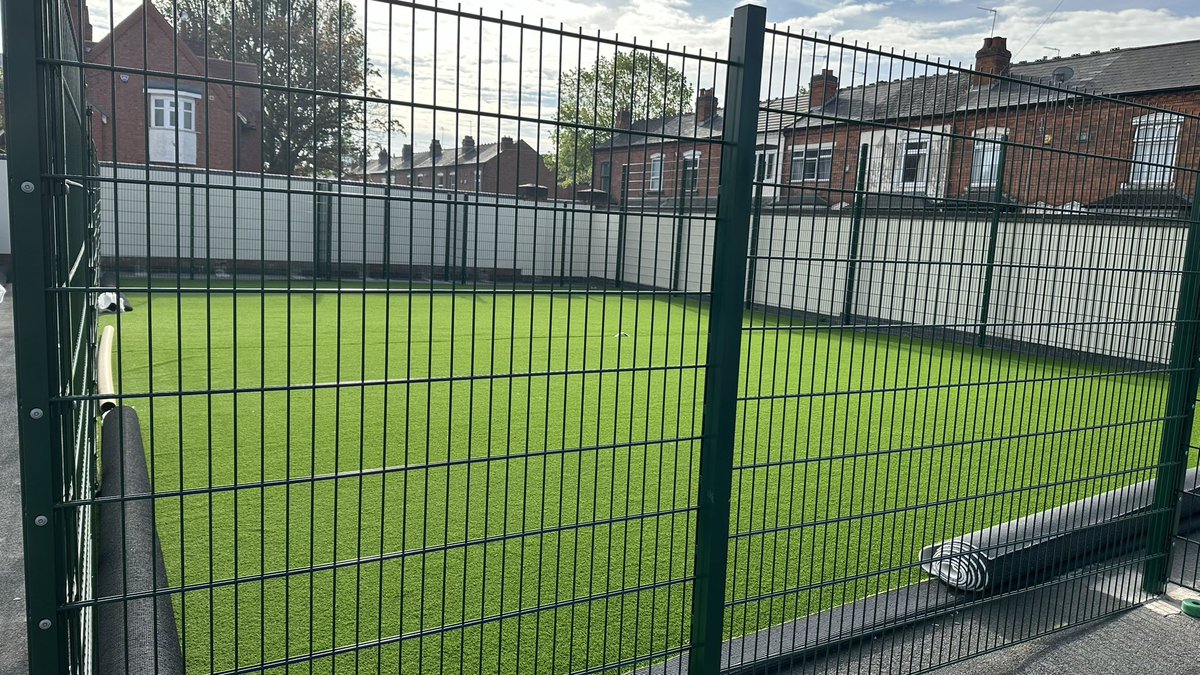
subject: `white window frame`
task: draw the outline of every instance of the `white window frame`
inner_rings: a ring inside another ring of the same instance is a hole
[[[700,166],[701,152],[693,150],[685,153],[682,157],[681,162],[681,169],[682,173],[681,178],[682,190],[685,192],[698,192],[700,185]]]
[[[611,182],[612,164],[611,160],[601,161],[599,167],[599,174],[596,188],[606,192],[611,192]]]
[[[1173,187],[1174,167],[1177,153],[1182,117],[1165,113],[1153,113],[1136,118],[1132,121],[1134,128],[1134,133],[1129,181],[1124,187]]]
[[[894,182],[903,192],[927,192],[932,168],[932,154],[934,138],[928,133],[904,132],[897,137],[895,151],[895,169]],[[916,168],[917,174],[914,180],[905,180],[906,162],[909,157],[917,157],[918,164]]]
[[[997,179],[1001,152],[1001,145],[1007,138],[1009,131],[1005,128],[988,127],[976,130],[974,136],[969,182],[971,188],[988,188],[995,187]]]
[[[169,129],[192,133],[196,133],[197,101],[201,98],[200,94],[184,91],[150,88],[145,91],[149,97],[149,107],[150,113],[149,127],[155,129]],[[161,120],[159,115],[162,111]]]
[[[755,166],[755,181],[763,184],[778,183],[778,165],[779,149],[775,146],[768,146],[759,149],[756,153]]]
[[[655,153],[649,157],[647,176],[648,176],[647,186],[647,192],[661,192],[663,188],[663,155],[660,153]]]
[[[832,174],[833,155],[834,143],[822,143],[799,146],[793,146],[791,153],[791,172],[790,181],[794,183],[803,182],[827,182],[831,180]],[[808,165],[812,160],[813,177],[808,177]],[[826,170],[824,177],[822,177],[822,166],[823,162]],[[798,160],[800,169],[799,175],[796,171]],[[809,152],[816,153],[814,157],[809,157]]]

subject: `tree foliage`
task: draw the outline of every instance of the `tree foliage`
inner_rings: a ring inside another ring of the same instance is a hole
[[[262,89],[262,157],[264,170],[271,173],[312,173],[331,176],[359,159],[371,136],[390,131],[362,99],[379,95],[372,85],[380,73],[366,56],[366,40],[352,4],[335,0],[167,0],[163,13],[188,43],[199,46],[209,57],[259,64],[262,83],[287,89],[266,88]]]
[[[592,181],[593,149],[609,141],[620,110],[629,110],[634,121],[682,114],[691,110],[694,94],[691,84],[682,72],[670,66],[656,55],[642,52],[621,52],[610,58],[601,58],[589,67],[570,70],[563,74],[556,120],[561,124],[554,131],[555,151],[546,157],[547,163],[556,170],[560,183],[567,185]]]

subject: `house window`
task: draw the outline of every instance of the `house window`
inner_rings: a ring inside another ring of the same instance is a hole
[[[651,155],[649,166],[649,172],[648,191],[653,192],[658,192],[662,190],[663,167],[663,156],[660,154]]]
[[[1134,120],[1135,129],[1133,157],[1133,163],[1131,168],[1130,183],[1136,185],[1171,185],[1181,118],[1164,114],[1145,115]]]
[[[908,141],[902,144],[903,152],[900,162],[900,183],[906,186],[924,185],[927,181],[929,165],[929,143],[925,141]]]
[[[424,185],[424,178],[423,174],[418,174],[416,177],[416,185],[419,187]]]
[[[195,131],[195,116],[194,99],[170,95],[155,94],[151,96],[152,113],[151,118],[151,127],[161,129],[177,129],[190,132]]]
[[[682,190],[689,192],[694,192],[698,190],[699,182],[700,152],[693,151],[685,154],[683,158],[682,173]]]
[[[611,188],[611,162],[601,162],[597,184],[598,189],[608,193]]]
[[[1000,167],[1001,146],[1006,137],[1006,132],[1002,131],[989,130],[976,133],[976,139],[973,146],[970,181],[971,187],[991,187],[995,186]]]
[[[437,188],[441,189],[446,187],[446,177],[444,173],[440,172],[437,173],[436,184]]]
[[[156,163],[185,164],[193,165],[197,163],[196,107],[199,94],[168,89],[147,89],[149,112],[148,146],[147,151],[149,161]]]
[[[833,147],[814,147],[794,150],[792,154],[791,181],[823,181],[830,180],[832,172]]]
[[[776,181],[776,168],[778,152],[775,148],[756,152],[756,162],[755,181],[761,183],[768,183]]]

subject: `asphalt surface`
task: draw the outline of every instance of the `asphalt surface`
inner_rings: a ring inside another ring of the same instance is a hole
[[[781,672],[791,675],[815,673],[834,675],[899,673],[935,669],[939,675],[979,675],[1001,673],[1040,675],[1115,675],[1131,673],[1178,675],[1200,673],[1200,621],[1181,614],[1178,606],[1183,597],[1196,597],[1195,593],[1174,586],[1164,597],[1149,600],[1140,593],[1140,565],[1132,564],[1126,568],[1041,589],[880,636],[825,657],[799,664]],[[1047,636],[1025,641],[1029,636],[1050,632]]]
[[[0,465],[7,468],[0,479],[0,673],[7,675],[27,672],[21,516],[16,423],[16,397],[14,371],[14,336],[12,318],[12,295],[8,294],[0,304]]]

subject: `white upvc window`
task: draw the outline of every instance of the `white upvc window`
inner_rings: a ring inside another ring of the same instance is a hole
[[[146,90],[149,106],[148,153],[150,162],[196,165],[197,147],[197,109],[201,94],[169,89],[150,88]]]
[[[1132,186],[1168,186],[1172,184],[1176,151],[1182,118],[1166,113],[1156,113],[1133,119],[1135,130],[1134,137],[1133,160],[1129,181]]]
[[[648,185],[647,190],[650,192],[659,192],[662,190],[663,178],[663,156],[660,154],[655,154],[650,157],[648,176]]]
[[[699,174],[701,153],[697,151],[691,151],[684,154],[682,161],[682,189],[686,192],[694,192],[698,190],[699,186]]]
[[[818,146],[810,146],[793,149],[791,157],[791,182],[810,181],[829,181],[832,174],[833,146],[830,144]]]
[[[151,94],[151,127],[158,129],[178,129],[182,131],[195,132],[195,99],[191,97],[160,94]]]
[[[778,149],[774,147],[768,147],[760,149],[756,153],[756,160],[755,181],[761,183],[772,183],[777,182],[777,177],[776,170],[778,159]]]
[[[973,147],[970,180],[970,187],[994,187],[999,174],[1002,143],[1007,139],[1007,129],[991,128],[977,130],[974,134],[975,138]]]

